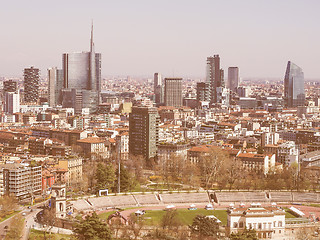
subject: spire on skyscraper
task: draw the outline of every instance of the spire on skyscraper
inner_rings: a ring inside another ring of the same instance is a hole
[[[93,19],[92,21],[91,32],[90,47],[90,52],[93,52],[94,50],[93,34]]]

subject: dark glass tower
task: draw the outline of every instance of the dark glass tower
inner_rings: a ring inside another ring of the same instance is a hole
[[[290,61],[288,61],[284,82],[284,98],[286,107],[291,107],[304,106],[305,102],[304,78],[304,74],[301,68],[295,64]]]

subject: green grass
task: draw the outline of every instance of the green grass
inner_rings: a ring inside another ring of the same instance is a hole
[[[222,222],[222,226],[227,224],[227,214],[226,210],[216,210],[212,211],[212,210],[199,209],[195,210],[181,209],[177,209],[178,214],[178,218],[181,224],[186,225],[191,225],[195,216],[199,215],[203,215],[207,216],[210,215],[214,215]],[[145,221],[147,225],[160,225],[162,217],[165,215],[166,211],[162,210],[147,210],[145,215],[144,216]]]
[[[116,212],[117,211],[108,211],[110,212],[105,212],[98,215],[100,219],[107,220],[108,217],[112,214]]]
[[[52,233],[51,234],[47,233],[46,235],[46,239],[49,240],[59,240],[63,239],[67,240],[71,240],[71,235],[62,234],[58,234]],[[40,240],[44,239],[44,232],[39,230],[31,229],[28,239],[31,240]]]
[[[320,204],[302,204],[306,206],[316,207],[320,208]]]
[[[285,218],[297,218],[297,217],[290,213],[290,212],[289,208],[284,207],[283,209],[285,210]]]

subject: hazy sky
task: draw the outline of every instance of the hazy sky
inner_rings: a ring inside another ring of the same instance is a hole
[[[242,77],[283,77],[288,59],[303,68],[306,78],[320,79],[320,33],[319,29],[320,17],[320,0],[171,0],[84,0],[56,0],[52,1],[38,0],[2,1],[0,11],[0,67],[0,76],[21,76],[23,68],[33,65],[41,69],[42,77],[47,74],[46,69],[54,66],[61,67],[62,52],[70,52],[89,51],[89,45],[91,18],[94,20],[94,39],[97,52],[102,52],[102,75],[142,75],[151,76],[155,72],[160,72],[165,76],[195,76],[204,77],[205,71],[206,57],[220,53],[222,67],[226,70],[230,66],[238,66]]]

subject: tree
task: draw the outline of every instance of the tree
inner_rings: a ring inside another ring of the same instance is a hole
[[[224,164],[229,158],[229,157],[228,153],[217,147],[212,147],[208,155],[201,158],[199,163],[202,179],[203,184],[206,189],[212,188],[214,183],[216,182],[219,176],[223,174],[222,169]]]
[[[243,232],[233,233],[230,235],[230,239],[233,240],[258,240],[258,238],[255,230],[253,229],[248,229],[246,228]]]
[[[218,237],[219,229],[219,225],[216,219],[210,218],[206,216],[198,215],[194,218],[192,225],[189,226],[190,229],[192,233],[193,234],[197,235],[199,239],[203,239],[205,237],[212,237],[216,238]]]
[[[16,239],[20,239],[21,237],[24,226],[24,218],[19,214],[17,214],[11,221],[11,223],[9,227],[9,230],[6,235],[5,239],[7,240]]]
[[[167,211],[163,217],[162,217],[161,221],[161,225],[163,229],[170,228],[179,227],[181,225],[179,219],[178,220],[178,215],[177,210],[167,210]]]
[[[121,162],[120,167],[120,188],[121,192],[126,192],[132,190],[135,184],[134,185],[134,180],[130,173],[129,172],[126,167],[125,168]],[[118,178],[118,167],[115,174],[116,175],[116,182],[117,180]],[[117,189],[117,181],[116,184],[115,185],[115,189]]]
[[[101,189],[112,189],[113,185],[114,187],[115,177],[115,172],[113,167],[111,163],[98,163],[95,176],[96,181],[96,189],[97,191]]]
[[[45,230],[44,232],[43,230],[44,238],[45,239],[47,239],[46,234],[48,232],[52,229],[56,222],[57,221],[56,214],[53,208],[46,208],[42,211],[41,211],[39,215],[40,219],[39,219],[43,226],[44,226]]]
[[[81,219],[79,223],[75,225],[74,234],[75,232],[75,237],[80,240],[111,240],[112,238],[110,229],[109,229],[107,224],[102,222],[99,218],[97,214],[93,211],[92,215],[88,215],[84,218],[86,219]]]
[[[0,198],[0,216],[1,218],[7,215],[11,214],[18,209],[18,201],[14,196],[10,195],[5,195]]]

